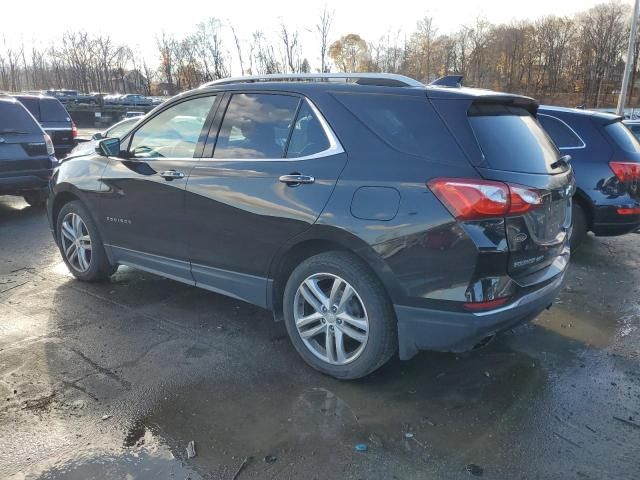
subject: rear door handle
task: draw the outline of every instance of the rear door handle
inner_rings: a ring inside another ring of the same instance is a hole
[[[170,181],[176,179],[181,179],[185,177],[185,173],[174,170],[168,170],[166,171],[160,172],[159,175],[160,176],[166,180]]]
[[[290,186],[296,186],[302,184],[311,184],[315,182],[315,177],[311,176],[299,174],[290,174],[288,175],[283,175],[279,177],[279,182],[285,183]]]

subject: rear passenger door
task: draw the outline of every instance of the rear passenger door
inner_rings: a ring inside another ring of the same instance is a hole
[[[224,293],[260,305],[265,305],[268,268],[276,252],[287,240],[309,228],[315,221],[327,202],[346,160],[346,155],[328,124],[311,101],[301,96],[260,92],[237,92],[226,94],[213,127],[203,156],[191,173],[187,186],[186,211],[192,228],[189,242],[193,276],[199,286]]]

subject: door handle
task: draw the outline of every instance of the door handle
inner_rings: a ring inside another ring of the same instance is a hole
[[[166,180],[170,181],[176,179],[181,179],[185,177],[185,173],[174,170],[168,170],[166,171],[160,172],[159,175],[160,176]]]
[[[289,186],[296,186],[302,184],[311,184],[315,182],[315,178],[312,176],[297,174],[290,174],[288,175],[283,175],[279,177],[279,182],[285,183]]]

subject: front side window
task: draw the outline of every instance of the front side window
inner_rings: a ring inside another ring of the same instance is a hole
[[[215,96],[206,96],[184,101],[165,110],[146,123],[138,130],[134,134],[129,147],[129,155],[134,158],[193,158],[202,129],[215,100]]]
[[[331,146],[320,123],[307,102],[304,102],[299,110],[287,150],[287,158],[297,158],[312,155],[326,150]]]
[[[231,98],[223,120],[215,147],[214,158],[243,159],[284,158],[285,149],[294,118],[300,101],[298,97],[284,95],[262,94],[234,94]]]
[[[540,123],[559,149],[568,148],[580,148],[584,146],[583,142],[565,123],[554,117],[543,114],[539,114],[538,119]]]

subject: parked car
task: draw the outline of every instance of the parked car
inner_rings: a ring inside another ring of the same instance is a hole
[[[487,340],[496,333],[532,319],[552,303],[563,282],[569,258],[568,239],[571,224],[572,170],[535,120],[537,105],[531,98],[482,90],[439,86],[451,83],[445,79],[429,87],[404,76],[385,74],[312,74],[251,77],[215,82],[173,98],[142,119],[126,136],[100,140],[93,154],[64,161],[54,175],[48,209],[51,229],[69,270],[82,281],[107,279],[121,265],[129,265],[271,309],[277,318],[283,318],[292,343],[305,361],[320,371],[339,378],[359,378],[382,366],[398,349],[401,360],[413,357],[420,350],[464,351]]]
[[[574,224],[572,247],[576,248],[590,231],[599,236],[619,235],[631,232],[640,227],[640,144],[636,138],[622,122],[622,118],[612,114],[587,110],[546,106],[540,106],[538,118],[541,124],[556,144],[562,153],[571,155],[577,186],[573,210]]]
[[[636,137],[636,138],[640,139],[640,120],[623,120],[623,122]]]
[[[33,95],[17,94],[12,96],[21,102],[37,120],[53,142],[57,158],[63,158],[73,149],[77,135],[77,128],[70,115],[60,101],[55,98],[41,95]]]
[[[57,164],[52,141],[25,107],[16,99],[9,97],[0,97],[0,195],[13,195],[22,196],[31,206],[40,206],[44,204],[48,193],[48,182],[53,170]]]
[[[121,105],[132,106],[151,106],[153,102],[149,98],[142,95],[136,94],[128,94],[124,95],[121,95],[117,102]]]
[[[144,116],[145,113],[141,111],[128,111],[123,115],[123,119],[126,119],[139,117]]]
[[[91,140],[78,143],[68,156],[70,157],[94,153],[96,142],[104,138],[121,138],[133,128],[133,127],[140,119],[140,117],[132,117],[123,120],[113,125],[104,131],[95,133],[91,138]]]
[[[111,94],[107,95],[103,95],[103,103],[106,105],[114,105],[119,104],[120,97],[123,96],[120,94]]]

